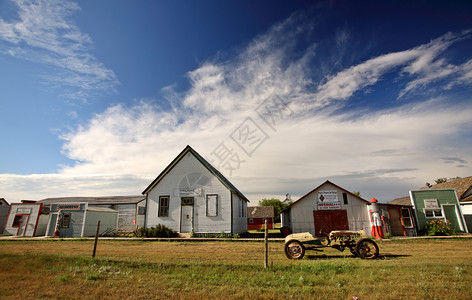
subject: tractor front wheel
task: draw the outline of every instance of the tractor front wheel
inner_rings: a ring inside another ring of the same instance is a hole
[[[302,243],[297,240],[291,240],[286,243],[284,248],[286,256],[290,259],[302,259],[304,256],[305,252],[305,248]]]

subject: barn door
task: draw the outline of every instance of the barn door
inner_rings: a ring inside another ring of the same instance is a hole
[[[348,230],[349,228],[347,214],[346,210],[317,210],[313,211],[314,217],[315,235],[319,236],[321,231],[322,234],[326,234],[334,230]]]
[[[185,205],[181,206],[181,233],[189,233],[192,231],[193,225],[193,206],[189,205]]]

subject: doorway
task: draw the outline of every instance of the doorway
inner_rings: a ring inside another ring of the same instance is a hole
[[[183,233],[188,233],[192,232],[193,226],[193,221],[194,209],[193,204],[194,198],[187,197],[185,198],[181,198],[181,217],[180,232]]]

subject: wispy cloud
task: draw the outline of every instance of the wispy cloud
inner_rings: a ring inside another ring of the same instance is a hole
[[[398,52],[385,54],[371,59],[342,71],[332,76],[328,76],[327,82],[318,86],[316,98],[323,103],[329,103],[334,100],[344,100],[349,98],[358,92],[377,83],[382,77],[386,73],[395,71],[395,68],[402,67],[402,72],[398,75],[406,74],[410,75],[413,79],[409,81],[405,87],[399,91],[399,97],[415,91],[441,79],[449,78],[449,82],[445,84],[441,84],[442,89],[447,89],[456,84],[466,84],[471,82],[471,60],[459,65],[448,64],[446,58],[439,58],[444,51],[454,43],[471,37],[471,29],[458,34],[448,33],[434,40],[427,44],[410,49]]]
[[[0,19],[0,36],[3,46],[2,54],[16,57],[45,65],[57,69],[57,75],[43,75],[44,80],[53,87],[59,86],[67,92],[60,91],[69,97],[83,99],[90,93],[113,91],[119,83],[113,71],[109,69],[97,58],[91,54],[93,43],[89,35],[82,33],[80,29],[70,21],[70,16],[81,8],[76,3],[66,0],[47,0],[43,1],[11,0],[12,4],[17,8],[17,17],[10,20]]]

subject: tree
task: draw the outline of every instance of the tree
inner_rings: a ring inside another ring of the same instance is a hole
[[[280,213],[287,207],[292,203],[284,203],[280,200],[276,198],[266,199],[265,198],[259,201],[259,203],[260,206],[273,206],[275,211],[274,221],[277,223],[280,222]]]
[[[449,179],[445,177],[441,178],[439,178],[435,180],[436,184],[444,183],[450,181],[457,180],[455,179],[459,179],[462,177],[457,176],[454,178],[449,178]]]

